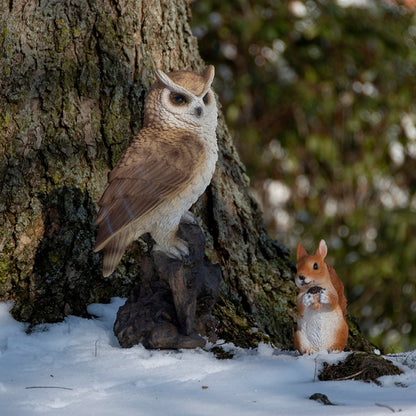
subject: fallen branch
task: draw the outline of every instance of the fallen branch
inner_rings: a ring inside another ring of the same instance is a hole
[[[376,402],[375,405],[379,407],[383,407],[388,409],[392,411],[394,413],[396,412],[395,409],[394,409],[391,407],[387,405],[379,403]],[[402,410],[400,409],[397,411],[399,412]]]
[[[56,386],[27,386],[29,387],[25,387],[25,389],[57,389],[70,390],[74,390],[71,388]]]

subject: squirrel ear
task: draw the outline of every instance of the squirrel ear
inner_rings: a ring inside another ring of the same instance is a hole
[[[300,242],[299,242],[297,246],[297,260],[299,260],[304,257],[308,255],[305,249]]]
[[[320,255],[322,258],[323,259],[326,257],[328,249],[325,240],[322,239],[319,243],[318,247],[315,253],[316,255]]]

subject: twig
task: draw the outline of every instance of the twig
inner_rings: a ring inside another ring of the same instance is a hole
[[[396,412],[393,408],[387,405],[379,403],[376,402],[375,405],[379,407],[383,407],[388,409],[390,410],[394,413]],[[400,412],[401,410],[402,409],[397,410]]]
[[[361,370],[351,375],[340,378],[332,379],[332,381],[337,381],[346,380],[354,377],[364,372],[366,370],[364,369]]]
[[[71,388],[56,386],[27,386],[29,387],[25,387],[25,389],[57,389],[70,390],[74,390]]]

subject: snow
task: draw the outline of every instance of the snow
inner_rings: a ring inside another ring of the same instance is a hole
[[[97,319],[87,319],[71,316],[61,323],[37,326],[29,335],[25,331],[25,325],[14,320],[9,313],[11,303],[0,303],[0,416],[72,415],[175,416],[220,415],[233,416],[320,415],[388,415],[394,411],[404,415],[416,415],[416,351],[391,358],[406,371],[401,376],[382,377],[382,386],[352,380],[324,382],[316,380],[316,371],[323,360],[336,361],[347,354],[318,354],[310,356],[298,356],[293,352],[277,350],[262,343],[257,350],[244,350],[227,343],[224,347],[236,353],[232,360],[218,360],[211,352],[203,350],[151,351],[139,346],[128,349],[121,349],[111,330],[117,311],[124,301],[115,297],[109,305],[91,304],[88,311]],[[308,399],[314,393],[324,393],[336,406],[326,406]],[[397,387],[397,382],[408,387]]]

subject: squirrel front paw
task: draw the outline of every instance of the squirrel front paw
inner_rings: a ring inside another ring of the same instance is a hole
[[[315,310],[315,311],[319,311],[321,308],[322,306],[323,305],[319,303],[317,294],[306,293],[303,297],[302,302],[303,300],[303,304],[308,308],[309,307]]]
[[[329,298],[325,289],[323,289],[323,291],[319,294],[318,299],[319,303],[324,304],[328,304],[329,302]]]
[[[309,293],[307,293],[303,296],[302,300],[304,305],[307,307],[311,306],[314,302],[314,295]]]

